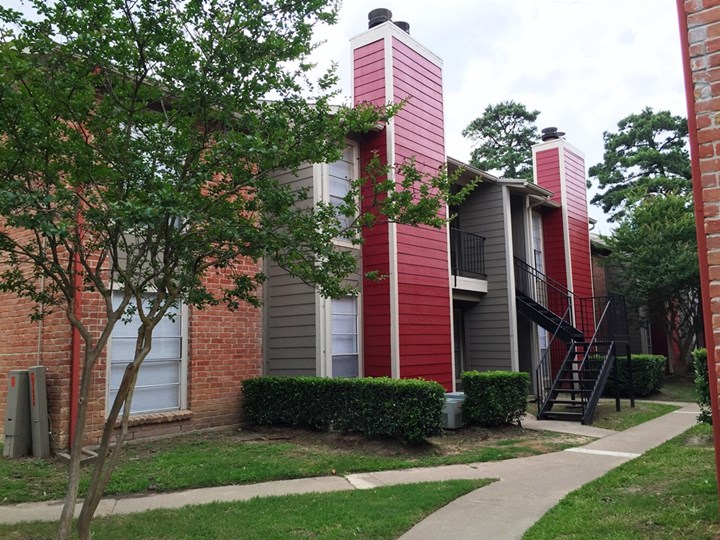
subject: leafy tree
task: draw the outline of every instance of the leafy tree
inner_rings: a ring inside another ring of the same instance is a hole
[[[475,146],[471,154],[471,165],[484,170],[497,170],[502,177],[532,179],[532,157],[531,146],[538,142],[537,128],[534,123],[541,112],[528,110],[525,105],[509,100],[493,105],[488,105],[481,116],[472,121],[463,131],[462,135],[474,142]]]
[[[673,115],[668,111],[654,111],[647,106],[640,114],[632,114],[618,122],[617,133],[604,132],[603,136],[605,149],[603,161],[590,168],[589,175],[603,191],[594,196],[591,202],[601,207],[605,213],[611,214],[609,220],[614,221],[622,217],[626,209],[649,193],[691,193],[691,174],[687,143],[688,129],[686,119]]]
[[[625,213],[610,237],[605,240],[612,252],[606,261],[611,264],[614,284],[624,293],[630,304],[637,309],[643,307],[649,309],[648,317],[654,322],[661,322],[680,352],[679,359],[684,363],[688,362],[690,349],[694,339],[702,329],[700,297],[700,280],[695,226],[691,195],[670,193],[664,195],[648,195]],[[686,366],[682,364],[678,366],[682,371]]]
[[[76,429],[72,442],[69,481],[58,537],[69,538],[78,489],[80,460],[93,370],[118,322],[133,312],[140,318],[134,360],[128,365],[104,427],[99,452],[78,524],[80,538],[90,538],[90,521],[120,455],[138,371],[153,345],[153,329],[180,302],[199,307],[225,303],[231,310],[241,302],[260,303],[255,291],[265,276],[244,273],[237,261],[268,257],[330,297],[344,293],[344,278],[356,268],[351,254],[333,249],[333,239],[341,236],[359,244],[361,228],[380,220],[440,226],[439,210],[447,204],[452,182],[442,170],[432,177],[419,173],[411,161],[397,165],[399,187],[388,179],[387,168],[375,160],[339,206],[297,204],[308,195],[279,185],[276,175],[309,162],[331,162],[341,158],[346,133],[366,131],[396,113],[397,107],[332,108],[334,74],[330,72],[313,83],[308,76],[313,26],[335,21],[337,3],[331,0],[240,1],[108,0],[29,0],[38,15],[37,22],[0,6],[0,289],[35,301],[35,318],[59,309],[85,342]],[[99,331],[94,331],[76,310],[81,292],[88,301],[99,303],[106,314]],[[361,185],[371,181],[376,198],[364,214],[356,207]],[[230,277],[226,288],[210,287],[204,277],[217,271]],[[119,434],[113,429],[117,418],[122,418]]]

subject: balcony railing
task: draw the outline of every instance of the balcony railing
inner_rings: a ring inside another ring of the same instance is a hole
[[[451,228],[450,232],[451,246],[451,258],[452,274],[458,276],[473,277],[482,279],[486,279],[484,248],[485,238],[475,234],[456,229]]]

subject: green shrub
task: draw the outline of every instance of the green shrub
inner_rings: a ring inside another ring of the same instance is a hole
[[[406,443],[414,443],[442,433],[442,410],[445,400],[443,387],[438,383],[422,380],[378,378],[348,378],[336,379],[312,377],[262,377],[243,381],[243,397],[245,413],[249,422],[261,425],[307,426],[322,429],[361,433],[368,438],[391,437]]]
[[[664,384],[665,377],[666,357],[661,355],[635,354],[631,356],[632,374],[632,379],[635,397],[646,397],[660,390]],[[619,369],[620,396],[630,398],[630,382],[627,357],[618,355],[617,361]],[[614,366],[612,366],[604,389],[604,396],[615,396],[615,379]],[[600,365],[598,361],[598,370]]]
[[[711,406],[709,380],[707,358],[707,350],[704,348],[693,350],[693,356],[695,373],[696,399],[700,409],[700,413],[698,417],[698,422],[712,424]]]
[[[465,394],[465,400],[463,404],[463,414],[466,421],[489,427],[519,422],[526,412],[530,380],[529,375],[523,372],[495,371],[482,372],[470,371],[462,374],[463,389]]]

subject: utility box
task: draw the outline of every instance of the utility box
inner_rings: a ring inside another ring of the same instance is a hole
[[[32,451],[33,456],[39,458],[46,458],[50,456],[50,448],[49,425],[47,402],[46,377],[46,368],[43,366],[37,366],[29,369],[28,381],[29,383],[30,417],[31,427]]]
[[[30,454],[32,450],[29,391],[29,374],[27,370],[11,370],[8,375],[8,384],[6,416],[4,425],[5,439],[3,453],[5,457],[22,457]]]
[[[443,408],[443,429],[457,429],[463,426],[465,422],[464,423],[462,408],[465,398],[464,393],[460,392],[456,392],[452,393],[447,393],[445,404]]]

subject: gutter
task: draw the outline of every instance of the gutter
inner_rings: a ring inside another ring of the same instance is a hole
[[[81,355],[81,336],[78,328],[73,326],[71,338],[70,391],[69,422],[70,446],[72,449],[72,442],[75,436],[78,413],[80,385]],[[75,316],[79,321],[81,317],[82,293],[83,288],[82,267],[77,251],[74,255],[73,267],[74,265],[74,280],[73,284],[75,291],[73,310]],[[81,229],[84,222],[82,215],[78,210],[77,221],[78,235],[81,236]]]

